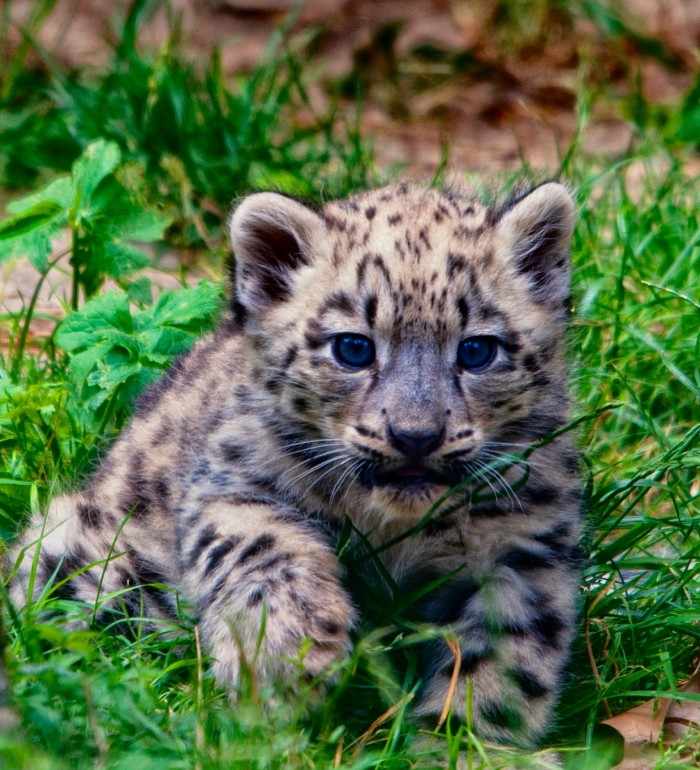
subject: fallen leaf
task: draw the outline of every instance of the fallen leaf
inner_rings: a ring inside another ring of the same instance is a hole
[[[665,743],[672,743],[686,738],[690,732],[694,731],[696,736],[700,738],[700,703],[680,700],[672,702],[666,716],[663,733]],[[681,692],[700,694],[700,672],[696,672],[686,684],[681,688]]]
[[[658,757],[658,751],[655,747],[662,742],[666,745],[671,745],[687,738],[694,733],[700,737],[700,703],[681,699],[661,698],[654,698],[601,723],[614,728],[624,738],[624,760],[612,770],[652,770]],[[690,679],[678,689],[678,694],[689,693],[696,694],[700,693],[700,670],[696,670]]]
[[[626,744],[658,743],[665,718],[672,702],[667,699],[653,699],[602,722],[617,730],[623,737]]]

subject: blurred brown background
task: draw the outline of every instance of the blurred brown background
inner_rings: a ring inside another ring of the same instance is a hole
[[[376,136],[376,155],[381,166],[406,165],[405,173],[432,176],[448,146],[450,168],[485,171],[519,167],[523,161],[536,168],[554,168],[575,133],[577,95],[598,93],[583,138],[584,151],[612,158],[623,155],[634,133],[625,111],[636,90],[649,102],[663,105],[678,102],[697,70],[700,41],[700,2],[696,0],[627,0],[606,6],[594,0],[471,0],[309,0],[297,13],[291,45],[301,46],[311,60],[311,101],[322,108],[331,93],[345,95],[349,111],[358,85],[364,101],[362,124],[365,135]],[[214,44],[220,46],[224,70],[231,74],[250,69],[262,54],[273,32],[298,5],[288,0],[173,0],[168,10],[165,5],[146,26],[142,40],[158,46],[166,39],[169,14],[181,18],[183,44],[195,60],[206,61]],[[62,63],[77,67],[106,63],[120,5],[96,0],[60,0],[40,31],[39,42]],[[33,0],[14,0],[10,10],[19,22],[29,13]]]

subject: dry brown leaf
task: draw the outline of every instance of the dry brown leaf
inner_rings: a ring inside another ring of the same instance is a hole
[[[615,766],[614,770],[649,770],[655,766],[655,762],[658,758],[658,749],[651,749],[662,740],[667,746],[688,737],[689,732],[696,732],[700,737],[700,703],[666,698],[651,699],[615,717],[602,721],[613,728],[624,738],[624,760]],[[700,671],[696,671],[688,682],[679,688],[679,693],[700,693]]]
[[[620,733],[624,739],[626,744],[655,743],[659,741],[662,727],[671,703],[669,699],[653,699],[602,722],[612,727]]]
[[[659,756],[659,752],[657,747],[646,744],[637,744],[633,745],[625,744],[625,756],[622,762],[614,766],[613,770],[653,770],[658,762]]]
[[[672,701],[665,720],[663,736],[666,743],[672,743],[686,738],[690,732],[694,732],[700,740],[700,703],[687,701]],[[696,672],[686,684],[681,688],[681,692],[700,694],[700,672]]]

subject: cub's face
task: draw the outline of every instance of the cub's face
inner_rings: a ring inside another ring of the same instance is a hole
[[[563,393],[562,335],[568,299],[569,265],[567,253],[573,220],[572,201],[564,188],[552,182],[498,208],[489,209],[477,201],[434,190],[390,187],[359,195],[317,211],[279,195],[265,192],[245,199],[232,218],[232,235],[237,264],[237,304],[255,353],[262,360],[271,397],[277,399],[279,426],[286,452],[313,471],[304,482],[317,484],[331,497],[340,499],[349,492],[391,518],[420,516],[451,487],[502,453],[515,451],[506,440],[512,427],[530,416],[549,393]]]

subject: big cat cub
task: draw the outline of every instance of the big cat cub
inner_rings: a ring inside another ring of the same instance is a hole
[[[45,516],[37,516],[13,552],[22,561],[14,585],[14,601],[25,603],[37,548],[36,594],[52,579],[59,594],[110,610],[99,598],[121,591],[120,606],[149,618],[176,617],[178,596],[196,612],[203,645],[220,686],[235,690],[243,657],[257,653],[256,676],[272,683],[298,664],[301,645],[309,646],[300,665],[314,678],[349,652],[359,604],[334,546],[346,519],[377,549],[394,585],[407,594],[431,584],[416,606],[426,622],[450,627],[460,641],[461,665],[456,692],[450,688],[455,656],[443,641],[426,648],[417,713],[439,716],[450,693],[455,714],[464,716],[468,680],[471,684],[474,729],[489,740],[534,743],[546,728],[560,687],[575,622],[580,494],[577,452],[569,431],[556,432],[570,421],[564,340],[569,296],[569,245],[575,213],[566,188],[552,181],[490,207],[466,193],[401,185],[373,190],[317,208],[276,193],[255,193],[242,200],[231,217],[231,234],[236,265],[235,290],[225,321],[142,396],[133,419],[81,493],[56,498]],[[432,510],[427,526],[415,527]]]

